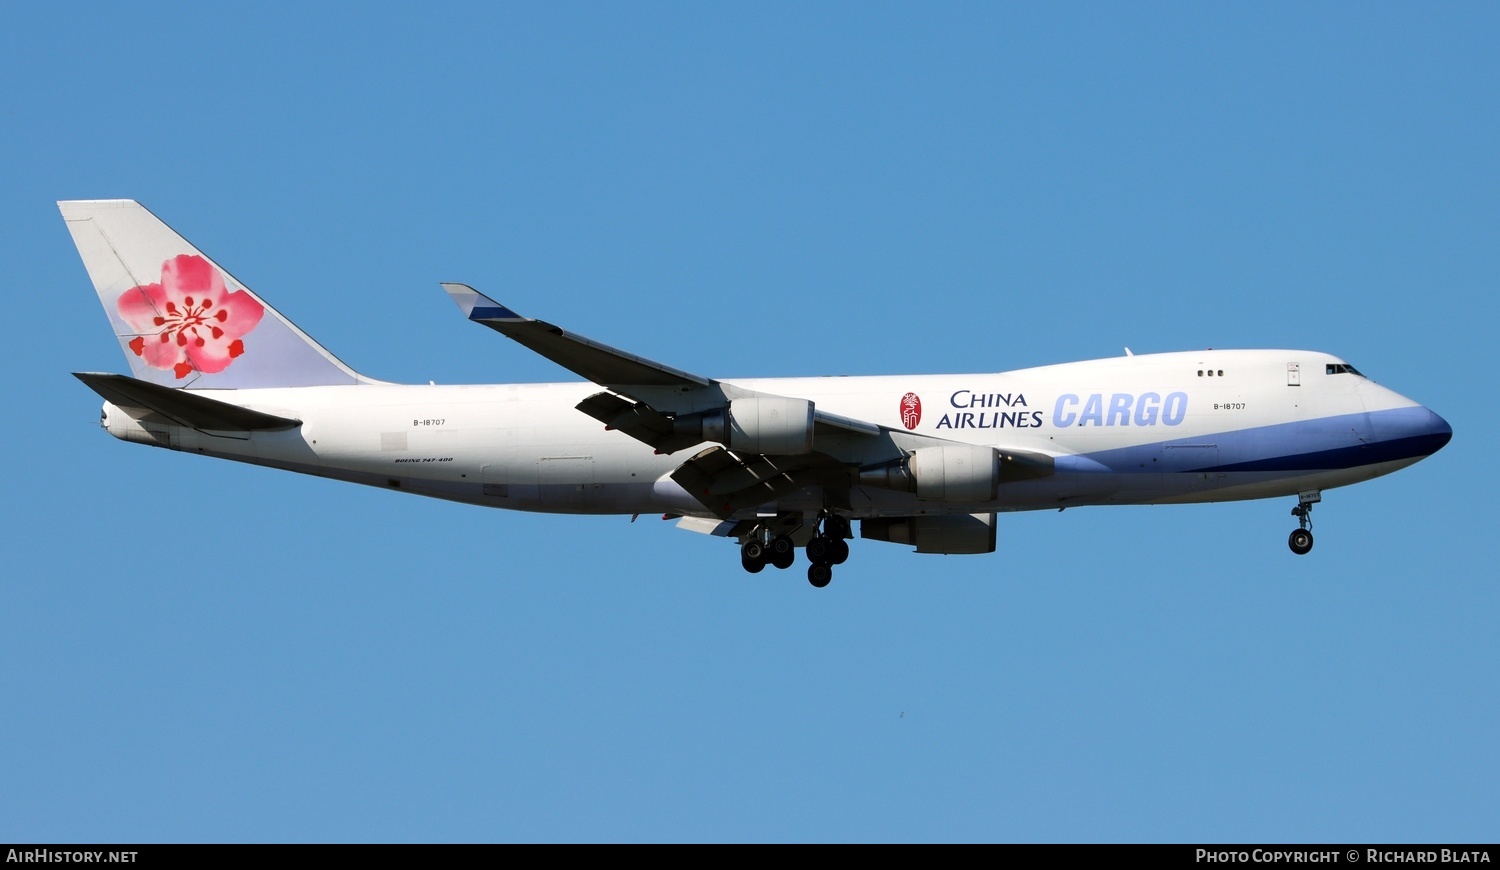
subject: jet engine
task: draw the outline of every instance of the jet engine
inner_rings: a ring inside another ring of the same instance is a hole
[[[1000,462],[998,452],[992,448],[978,445],[948,444],[919,448],[899,462],[861,470],[859,484],[913,492],[920,498],[948,502],[983,502],[995,499],[1000,478]]]
[[[676,432],[723,444],[732,450],[758,454],[801,455],[813,452],[814,403],[808,400],[788,397],[766,396],[733,399],[727,408],[678,418],[674,421]]]

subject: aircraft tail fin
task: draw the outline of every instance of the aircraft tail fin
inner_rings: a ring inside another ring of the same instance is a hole
[[[58,205],[135,377],[161,386],[226,389],[375,383],[352,370],[140,204],[132,200],[59,201]]]

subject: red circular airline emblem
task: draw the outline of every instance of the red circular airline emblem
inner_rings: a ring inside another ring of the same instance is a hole
[[[908,430],[914,430],[920,424],[922,408],[921,401],[918,395],[912,392],[907,392],[900,401],[900,415],[902,423]]]

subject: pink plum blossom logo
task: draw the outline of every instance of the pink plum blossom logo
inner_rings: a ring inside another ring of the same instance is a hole
[[[151,367],[172,370],[177,379],[185,379],[193,370],[208,374],[221,372],[246,351],[242,338],[259,324],[264,312],[263,306],[243,290],[228,292],[220,272],[199,255],[179,255],[163,263],[160,283],[140,285],[125,291],[116,302],[119,313],[137,334],[127,345]]]
[[[922,405],[919,396],[913,392],[907,392],[900,401],[900,416],[903,426],[909,430],[915,430],[920,423],[922,412]]]

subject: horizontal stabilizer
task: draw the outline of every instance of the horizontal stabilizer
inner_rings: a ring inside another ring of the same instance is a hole
[[[201,430],[226,431],[270,431],[291,429],[301,425],[301,421],[249,409],[182,390],[166,387],[123,375],[102,373],[73,373],[76,377],[106,400],[133,416],[155,413],[179,425]]]

